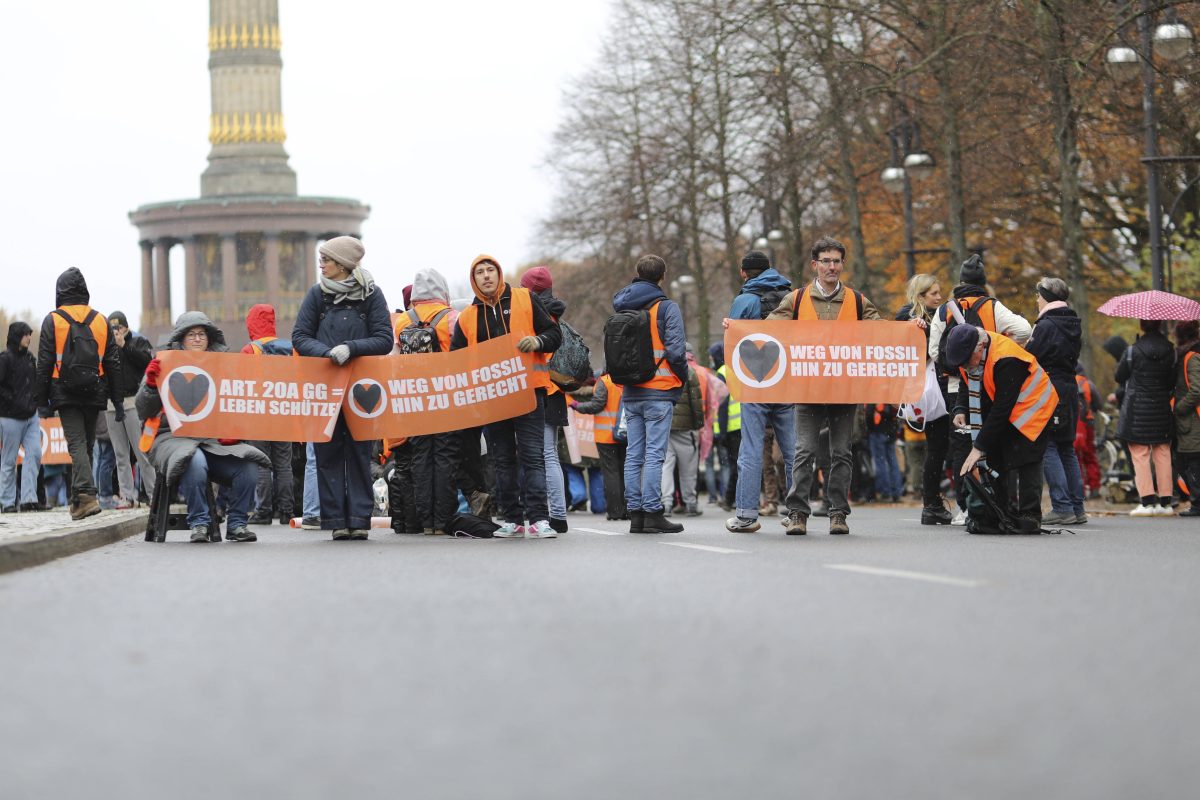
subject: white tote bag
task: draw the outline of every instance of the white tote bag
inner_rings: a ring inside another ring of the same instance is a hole
[[[923,394],[917,403],[909,404],[901,404],[898,409],[898,414],[914,431],[923,432],[927,423],[941,418],[949,414],[937,380],[937,373],[933,360],[927,364]]]

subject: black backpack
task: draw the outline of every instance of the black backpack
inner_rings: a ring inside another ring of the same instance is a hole
[[[427,322],[422,322],[416,310],[410,308],[407,313],[412,322],[398,333],[397,340],[401,354],[414,354],[440,352],[440,344],[436,329],[441,320],[451,312],[449,308],[443,309],[436,314]]]
[[[775,288],[759,291],[755,289],[744,290],[743,293],[755,295],[759,298],[760,306],[760,319],[766,319],[770,313],[776,309],[782,301],[792,290],[790,286],[782,288]]]
[[[650,309],[662,302],[661,298],[645,309],[616,312],[606,321],[603,334],[606,371],[614,383],[625,386],[645,383],[654,378],[660,363],[666,358],[654,359],[650,326],[651,322]]]
[[[57,379],[66,390],[73,392],[81,392],[94,391],[100,387],[101,355],[99,345],[90,326],[97,315],[96,310],[91,310],[82,323],[76,320],[64,311],[57,309],[53,312],[68,322],[69,328],[58,363],[59,374]]]
[[[963,483],[966,494],[966,503],[968,516],[966,531],[971,534],[995,535],[1060,534],[1061,530],[1040,528],[1036,531],[1022,531],[1017,517],[1010,509],[1009,504],[1002,490],[996,487],[995,482],[998,475],[981,463],[980,469],[963,476]]]
[[[447,531],[453,538],[468,538],[473,539],[494,538],[494,534],[501,526],[488,519],[467,513],[456,515],[450,522]]]
[[[951,302],[957,304],[958,300],[951,300],[939,309],[938,313],[945,324],[939,342],[939,349],[936,364],[937,368],[942,374],[957,375],[957,370],[949,368],[945,362],[945,355],[949,332],[959,323],[953,314],[949,313],[948,307]],[[961,309],[965,323],[977,327],[987,327],[983,322],[980,310],[987,302],[994,302],[994,298],[986,295],[978,298],[965,309]]]

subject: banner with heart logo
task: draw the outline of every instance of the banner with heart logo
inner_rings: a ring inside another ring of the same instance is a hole
[[[517,351],[513,336],[505,336],[456,352],[356,358],[340,368],[327,359],[227,353],[196,353],[172,350],[159,353],[162,369],[159,385],[164,409],[172,431],[180,436],[271,441],[328,441],[340,412],[344,411],[352,435],[359,440],[394,438],[458,430],[516,417],[536,408],[536,395],[528,380],[534,365],[531,358]]]
[[[847,321],[732,320],[725,332],[726,379],[732,397],[738,402],[836,404],[912,402],[920,398],[924,384],[925,344],[924,334],[911,322]]]
[[[40,419],[41,446],[40,451],[40,463],[44,465],[65,464],[71,464],[72,460],[68,448],[68,444],[60,420],[57,416],[49,418]],[[22,464],[24,460],[24,448],[20,447],[18,451],[17,464]]]

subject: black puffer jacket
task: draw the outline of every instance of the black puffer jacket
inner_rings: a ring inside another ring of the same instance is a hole
[[[0,417],[22,420],[29,420],[36,412],[36,406],[33,399],[36,368],[36,362],[32,353],[21,345],[21,340],[33,330],[23,320],[10,323],[6,348],[0,355]]]
[[[1174,432],[1174,422],[1170,402],[1176,378],[1175,360],[1176,352],[1170,341],[1162,333],[1152,332],[1143,335],[1127,349],[1117,367],[1115,378],[1124,388],[1117,434],[1120,438],[1128,442],[1147,444],[1170,443]]]
[[[111,334],[107,336],[102,358],[104,378],[94,390],[83,392],[68,392],[53,375],[57,359],[54,317],[53,312],[45,317],[40,330],[34,400],[39,408],[48,404],[55,409],[65,406],[102,409],[110,399],[115,407],[122,406],[121,372],[119,351]],[[56,288],[56,307],[71,306],[87,306],[91,298],[83,274],[76,268],[70,267],[58,277]]]
[[[1059,397],[1059,403],[1051,423],[1051,438],[1055,441],[1074,440],[1078,415],[1078,385],[1075,379],[1075,368],[1081,349],[1082,322],[1075,311],[1069,308],[1058,307],[1046,310],[1034,325],[1032,334],[1026,345],[1027,351],[1036,357],[1039,363],[1048,374]]]

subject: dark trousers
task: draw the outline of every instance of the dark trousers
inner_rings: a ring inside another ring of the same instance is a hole
[[[283,442],[256,441],[251,443],[271,460],[271,468],[259,467],[257,478],[256,495],[258,508],[270,512],[273,516],[292,518],[294,499],[292,467],[292,442]]]
[[[1187,486],[1192,505],[1200,510],[1200,499],[1198,495],[1200,491],[1200,453],[1185,453],[1181,452],[1177,454],[1181,474]]]
[[[935,507],[943,504],[940,486],[945,473],[947,456],[950,445],[950,431],[951,415],[947,414],[937,420],[927,422],[925,430],[926,436],[926,453],[922,476],[922,488],[923,502],[926,507]]]
[[[421,519],[417,513],[415,495],[412,476],[412,448],[409,440],[393,449],[393,470],[389,479],[389,512],[393,530],[404,531],[410,533],[420,533],[423,529]]]
[[[627,516],[624,494],[624,468],[626,449],[626,443],[597,443],[603,476],[604,492],[608,519],[613,520],[620,519]]]
[[[343,414],[339,414],[330,442],[314,444],[317,465],[318,483],[321,506],[321,524],[323,529],[349,529],[366,530],[370,528],[374,501],[370,463],[374,441],[356,441],[352,438]]]
[[[736,497],[738,477],[738,465],[741,441],[741,429],[727,432],[723,436],[723,441],[728,457],[729,474],[725,489],[725,504],[731,507],[736,506]]]
[[[71,503],[76,504],[82,495],[96,497],[97,490],[93,477],[91,458],[95,440],[95,433],[98,414],[103,412],[99,409],[71,406],[62,406],[58,410],[72,463]]]
[[[458,510],[456,475],[460,437],[458,431],[412,437],[408,443],[411,449],[411,469],[416,513],[423,527],[445,531]]]
[[[972,440],[969,433],[960,434],[953,430],[949,436],[948,456],[952,473],[955,491],[959,508],[965,510],[966,506],[966,496],[961,475],[961,468],[972,448]]]
[[[487,480],[480,445],[482,428],[472,427],[457,432],[459,439],[458,447],[457,484],[459,490],[468,500],[473,492],[489,492],[489,484]]]
[[[543,457],[544,435],[544,391],[537,390],[537,408],[526,414],[486,426],[489,456],[496,478],[496,509],[504,521],[522,524],[525,519],[531,524],[549,519],[546,491],[545,461]],[[522,471],[522,485],[518,486],[518,464]]]
[[[1021,520],[1033,520],[1040,526],[1043,483],[1042,463],[1040,460],[1012,468],[1004,467],[999,470],[1001,485],[1006,487],[1010,508],[1014,509]]]

